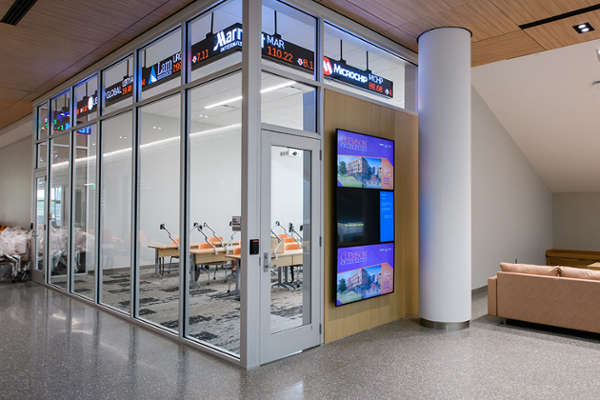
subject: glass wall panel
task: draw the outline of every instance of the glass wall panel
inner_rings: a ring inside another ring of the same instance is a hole
[[[45,221],[46,200],[45,196],[46,188],[46,176],[36,177],[36,210],[35,233],[35,247],[34,254],[36,255],[33,264],[36,270],[42,271],[45,263],[45,253],[44,251],[46,242],[44,225]]]
[[[192,71],[191,76],[192,80],[215,72],[240,62],[242,58],[242,0],[237,0],[228,1],[191,21],[189,27],[191,34],[191,65]]]
[[[139,316],[147,320],[178,332],[179,320],[179,253],[178,249],[179,231],[180,157],[180,94],[168,98],[154,102],[141,108],[140,113],[141,128],[140,132],[139,209],[139,246],[138,261],[140,266],[139,295]],[[155,256],[161,258],[162,267],[158,272],[158,266],[155,262]]]
[[[311,248],[310,244],[311,220],[311,156],[311,151],[271,145],[271,225],[273,233],[283,240],[279,245],[283,251],[280,258],[272,261],[272,272],[277,275],[272,277],[271,303],[270,307],[271,313],[270,319],[271,333],[275,333],[296,328],[311,323],[310,307],[311,297]]]
[[[36,136],[36,140],[45,139],[48,135],[48,102],[46,102],[42,105],[37,107],[37,117],[36,128],[37,132]]]
[[[101,200],[100,209],[102,222],[100,231],[101,251],[99,264],[102,272],[101,302],[128,313],[130,309],[131,273],[131,248],[130,243],[131,229],[132,187],[132,151],[133,127],[132,112],[126,112],[102,122],[102,157]]]
[[[240,253],[240,232],[233,231],[230,222],[233,216],[241,216],[241,101],[231,99],[241,99],[241,73],[236,73],[221,79],[211,82],[191,90],[190,127],[189,143],[190,155],[190,214],[189,226],[200,228],[193,229],[189,239],[192,244],[192,254],[191,283],[189,293],[189,337],[227,350],[238,355],[240,351],[240,321],[239,262],[230,257]]]
[[[316,19],[309,15],[275,0],[263,0],[262,13],[262,57],[263,63],[273,65],[285,69],[289,72],[294,71],[315,76],[315,68]]]
[[[94,124],[74,131],[74,143],[76,143],[74,168],[73,173],[74,202],[73,207],[74,213],[73,217],[72,244],[72,258],[71,262],[75,276],[73,286],[73,291],[95,300],[95,254],[96,208],[96,146],[97,138],[96,125]]]
[[[266,123],[305,131],[316,132],[316,90],[314,87],[299,83],[288,78],[284,78],[271,74],[263,72],[261,86],[261,119],[263,123]]]
[[[86,81],[81,83],[75,87],[75,97],[76,115],[75,124],[81,124],[91,120],[97,116],[98,104],[97,79],[96,75]]]
[[[133,57],[129,57],[110,67],[102,72],[103,84],[103,90],[102,115],[129,105],[133,103],[133,96],[134,68]]]
[[[416,67],[393,55],[360,39],[353,35],[325,23],[324,42],[324,66],[325,82],[333,86],[340,87],[364,96],[369,97],[396,107],[415,110]]]
[[[67,90],[66,92],[58,96],[51,101],[52,129],[52,134],[56,134],[66,130],[70,129],[71,125],[70,112],[70,105],[71,101],[70,90]]]
[[[36,168],[45,168],[47,165],[47,142],[42,142],[36,145]]]
[[[140,51],[139,56],[141,70],[138,76],[142,93],[141,98],[145,99],[180,85],[181,81],[182,56],[181,51],[181,29],[177,29],[154,42]]]
[[[50,183],[50,203],[49,226],[50,235],[49,244],[49,263],[48,267],[50,271],[49,277],[50,283],[65,289],[67,288],[67,280],[69,259],[68,254],[70,190],[69,178],[70,162],[70,139],[68,134],[63,135],[50,140],[51,152]]]

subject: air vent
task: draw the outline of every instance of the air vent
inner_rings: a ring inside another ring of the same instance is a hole
[[[38,0],[16,0],[7,12],[0,21],[0,22],[16,26],[19,21],[20,21],[36,2]]]

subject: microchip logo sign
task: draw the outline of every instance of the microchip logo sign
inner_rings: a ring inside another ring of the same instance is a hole
[[[324,57],[324,61],[323,66],[324,74],[328,76],[332,74],[333,73],[333,69],[330,60],[326,57]]]

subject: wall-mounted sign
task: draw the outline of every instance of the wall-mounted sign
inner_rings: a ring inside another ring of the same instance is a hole
[[[158,82],[162,83],[177,77],[181,74],[182,63],[181,56],[181,52],[179,52],[149,67],[142,67],[142,73],[141,86],[143,90]]]
[[[242,50],[242,23],[236,23],[225,29],[216,33],[211,33],[207,34],[205,39],[193,45],[191,50],[192,56],[191,60],[192,66],[192,70],[224,57],[234,52]]]
[[[115,84],[106,88],[105,93],[105,105],[108,106],[113,104],[124,99],[131,97],[133,92],[133,76],[128,76],[130,77],[125,77],[122,81]]]
[[[325,76],[334,79],[370,92],[382,95],[388,98],[393,98],[393,82],[374,74],[368,70],[362,70],[348,65],[343,61],[338,61],[324,56],[323,64],[323,68]]]
[[[204,40],[192,45],[192,69],[195,69],[215,61],[237,51],[241,51],[243,44],[242,36],[243,32],[241,23],[236,23],[217,33],[209,33]],[[286,41],[279,34],[271,35],[266,33],[262,33],[262,54],[264,58],[305,71],[314,71],[314,52]]]
[[[394,292],[394,242],[395,238],[394,211],[394,141],[378,137],[337,129],[337,180],[336,199],[337,243],[338,251],[336,289],[336,306]]]
[[[92,134],[93,132],[93,126],[90,125],[90,126],[85,127],[77,130],[77,134],[78,134],[82,136],[87,136]]]
[[[54,111],[53,124],[53,130],[54,132],[66,130],[70,128],[70,112],[68,108],[64,108],[59,111]]]
[[[97,109],[98,100],[97,91],[92,95],[88,96],[84,96],[82,100],[78,101],[77,104],[76,117],[82,117],[92,113],[96,111]]]
[[[270,35],[262,32],[262,53],[263,57],[272,61],[298,69],[305,71],[314,72],[314,52],[286,41],[282,39],[280,35]]]

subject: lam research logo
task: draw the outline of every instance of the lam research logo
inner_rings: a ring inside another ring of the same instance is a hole
[[[330,60],[326,57],[324,57],[323,67],[324,73],[327,76],[331,75],[333,73],[333,69]]]
[[[155,71],[154,66],[153,66],[150,73],[149,84],[151,84],[157,82],[157,77]]]

